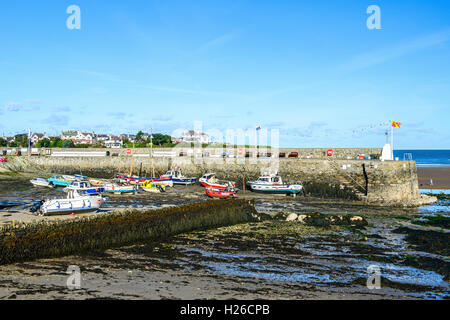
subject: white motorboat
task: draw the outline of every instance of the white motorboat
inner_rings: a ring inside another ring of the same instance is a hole
[[[97,211],[104,203],[104,198],[99,195],[94,196],[84,195],[80,195],[77,190],[70,189],[72,190],[68,190],[68,194],[66,199],[49,199],[43,202],[40,208],[40,212],[44,215],[55,214],[66,214]]]
[[[54,186],[53,184],[49,184],[51,183],[47,180],[43,178],[35,178],[31,180],[30,179],[30,184],[31,183],[36,187],[42,187],[53,188]]]
[[[247,182],[250,187],[251,191],[257,192],[270,193],[291,194],[295,196],[296,194],[300,193],[303,188],[303,186],[299,184],[284,184],[281,177],[275,174],[270,174],[264,175],[257,179],[259,180]]]
[[[64,191],[75,190],[80,194],[90,194],[94,195],[104,193],[106,188],[102,187],[95,187],[91,185],[88,181],[72,181],[72,183],[68,186],[64,188]]]

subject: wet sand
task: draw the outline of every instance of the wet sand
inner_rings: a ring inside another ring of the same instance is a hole
[[[0,266],[0,299],[377,299],[449,299],[450,264],[448,260],[448,230],[440,226],[425,226],[414,223],[418,216],[450,215],[449,201],[421,208],[392,208],[370,207],[343,201],[301,197],[271,196],[245,192],[239,196],[255,199],[257,212],[273,215],[292,212],[299,213],[320,212],[326,214],[346,215],[351,214],[363,216],[370,224],[364,228],[353,228],[344,226],[322,227],[309,226],[296,222],[271,220],[184,234],[154,242],[148,242],[86,254]],[[108,210],[123,207],[160,207],[208,200],[200,186],[177,186],[165,194],[145,194],[133,196],[110,196]],[[49,192],[57,195],[62,191],[31,188],[15,177],[15,183],[0,181],[0,197],[34,199]],[[405,232],[395,232],[399,227],[435,231],[433,242],[423,244],[411,242]],[[369,265],[378,265],[382,273],[382,288],[374,291],[366,287]],[[81,287],[78,291],[67,288],[67,269],[72,264],[81,268]],[[9,220],[17,214],[32,219],[47,219],[20,212],[9,212]],[[73,219],[71,215],[56,218]]]
[[[419,186],[420,189],[450,189],[450,168],[448,167],[443,168],[429,167],[417,167],[418,174]],[[434,180],[433,181],[433,185],[430,185],[430,179]]]

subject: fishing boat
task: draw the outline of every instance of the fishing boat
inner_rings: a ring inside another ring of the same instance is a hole
[[[94,187],[87,181],[72,181],[72,183],[68,186],[64,188],[64,191],[68,192],[71,190],[76,190],[79,194],[86,195],[84,194],[91,195],[95,195],[100,194],[105,192],[105,188],[101,187]]]
[[[112,193],[134,193],[138,192],[138,188],[140,188],[136,185],[123,185],[119,183],[110,182],[103,184],[105,191],[105,192]]]
[[[63,177],[64,176],[55,175],[48,179],[49,184],[55,186],[61,186],[65,187],[71,184],[72,180],[68,180]]]
[[[32,186],[38,187],[42,187],[53,188],[54,186],[55,185],[51,185],[49,181],[43,178],[35,178],[31,180],[30,179],[30,183],[34,185]]]
[[[219,180],[215,177],[215,173],[208,173],[204,175],[199,179],[200,184],[205,187],[219,189],[223,189],[227,188],[231,184],[232,187],[235,187],[235,182],[229,181]]]
[[[120,180],[119,181],[125,182],[136,183],[152,182],[154,184],[173,187],[173,182],[170,178],[166,177],[154,178],[150,178],[131,176],[117,174],[116,178]]]
[[[219,189],[207,187],[205,189],[205,193],[208,197],[215,198],[236,198],[238,190],[235,188],[230,184],[229,186],[224,189]]]
[[[300,193],[303,187],[299,184],[292,184],[294,185],[287,184],[283,184],[281,177],[275,174],[267,174],[258,178],[258,180],[247,182],[250,187],[251,191],[257,192],[270,193],[287,194],[291,194],[295,196],[296,194]]]
[[[91,212],[96,211],[104,205],[104,200],[102,196],[98,195],[94,196],[86,195],[80,195],[76,189],[70,189],[66,199],[49,199],[43,202],[39,210],[44,215],[55,214],[72,213]]]
[[[165,192],[165,189],[163,185],[156,184],[151,181],[147,181],[143,183],[142,183],[141,187],[144,191],[148,192],[157,193]]]
[[[183,176],[180,168],[174,168],[176,167],[172,168],[163,175],[162,174],[161,178],[168,178],[175,184],[182,184],[184,185],[193,184],[196,182],[196,178],[192,177],[188,178],[188,177]]]

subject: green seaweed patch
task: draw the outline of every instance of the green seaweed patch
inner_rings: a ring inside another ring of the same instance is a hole
[[[431,230],[420,230],[414,229],[407,227],[401,227],[394,230],[393,232],[399,234],[406,234],[406,241],[411,244],[415,246],[419,250],[427,252],[439,254],[445,256],[450,256],[450,248],[448,244],[450,243],[450,233]]]
[[[443,228],[448,229],[450,228],[450,217],[446,216],[438,215],[434,216],[422,216],[420,220],[416,220],[411,223],[418,225],[430,226],[439,227]]]

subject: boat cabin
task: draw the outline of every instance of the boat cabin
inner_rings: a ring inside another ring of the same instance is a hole
[[[262,176],[258,178],[257,183],[274,184],[282,184],[282,180],[280,176],[272,175],[265,175],[267,176]]]
[[[70,186],[75,188],[80,189],[90,188],[91,186],[91,184],[87,181],[74,181]]]

